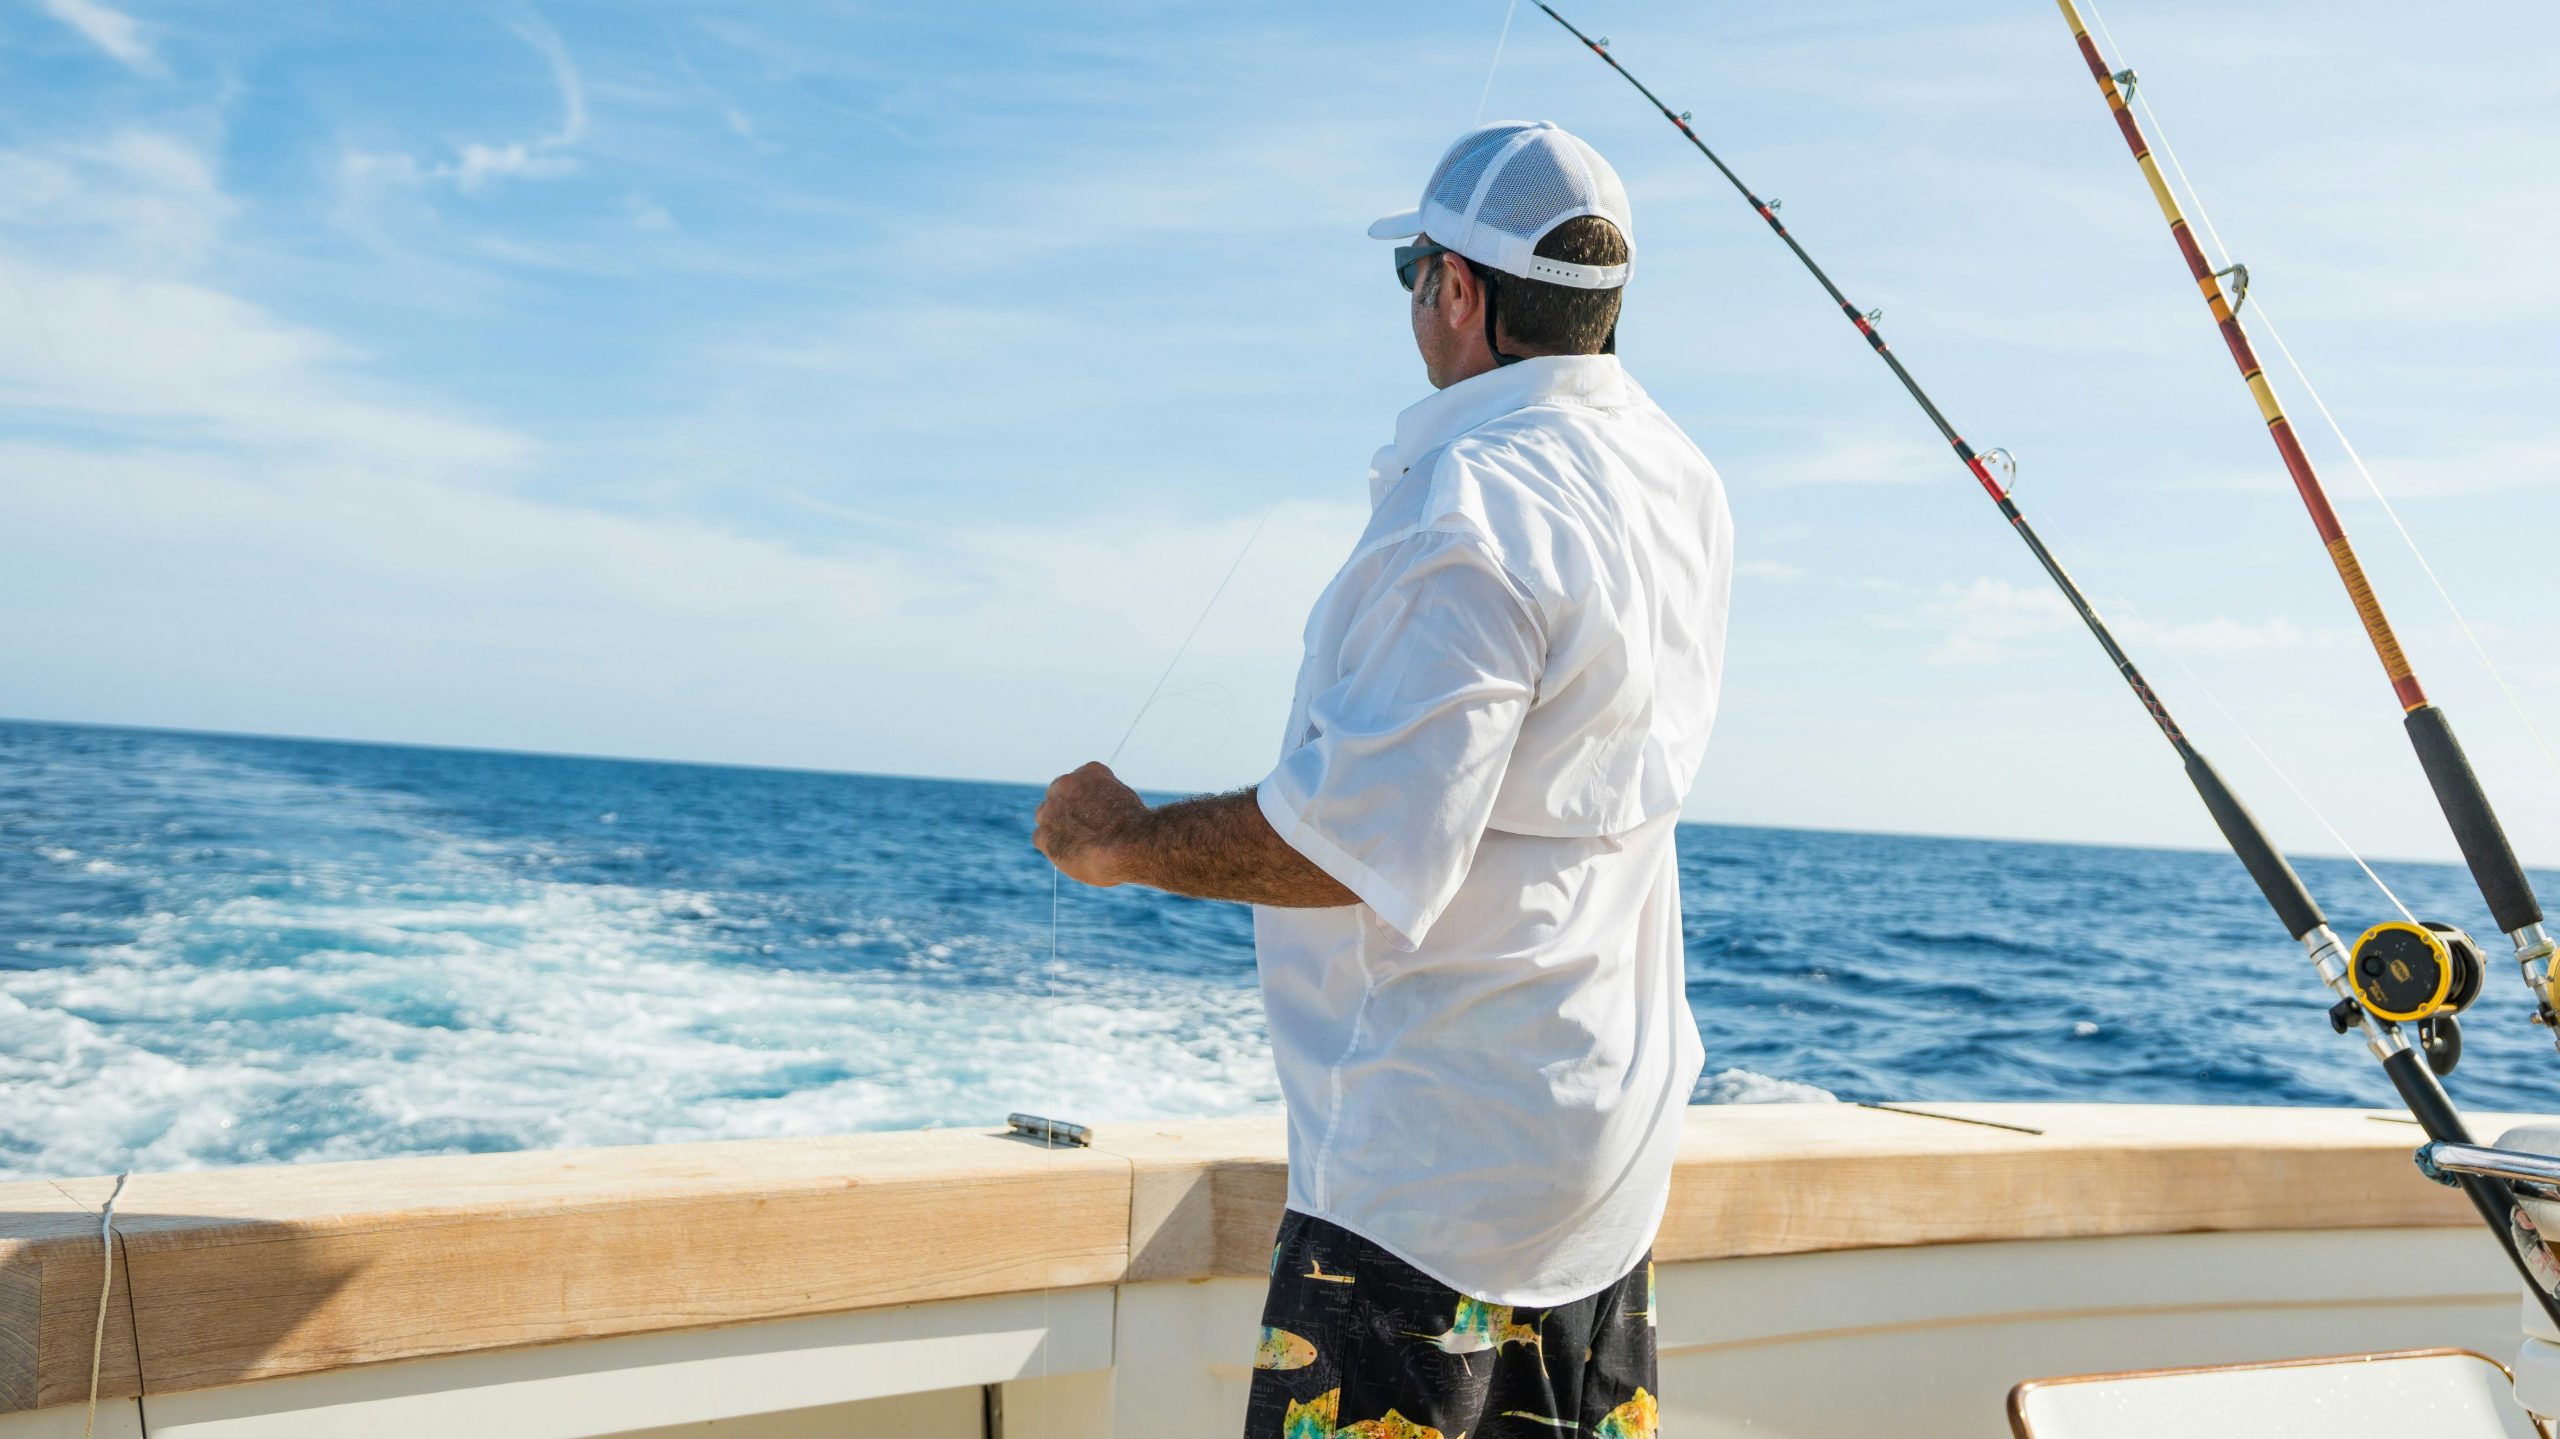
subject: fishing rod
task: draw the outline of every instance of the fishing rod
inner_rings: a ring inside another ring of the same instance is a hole
[[[2482,967],[2477,946],[2447,927],[2395,922],[2374,927],[2359,944],[2378,946],[2354,956],[2331,929],[2317,902],[2253,816],[2174,720],[2080,588],[2042,541],[2014,499],[2014,462],[2005,467],[2013,485],[2003,486],[1993,473],[1991,456],[2007,458],[2004,451],[1977,452],[1962,438],[1888,345],[1880,331],[1880,312],[1854,305],[1779,219],[1777,203],[1762,200],[1696,132],[1688,112],[1675,112],[1610,54],[1609,42],[1582,32],[1544,0],[1538,7],[1631,85],[1715,167],[1820,285],[1933,423],[2073,608],[2178,756],[2207,811],[2289,934],[2306,949],[2324,986],[2338,997],[2327,1014],[2335,1032],[2358,1031],[2411,1114],[2431,1140],[2469,1145],[2468,1128],[2437,1078],[2459,1061],[2461,1037],[2453,1016],[2478,993]],[[2537,1283],[2510,1227],[2515,1201],[2505,1180],[2466,1174],[2460,1184],[2543,1309],[2560,1325],[2560,1300]],[[2401,1029],[2405,1022],[2417,1025],[2417,1045]],[[2369,974],[2356,968],[2368,958],[2376,963]]]
[[[2496,925],[2512,942],[2516,964],[2535,1002],[2534,1021],[2560,1042],[2560,999],[2552,989],[2555,942],[2546,931],[2539,901],[2444,711],[2429,701],[2284,410],[2264,374],[2239,316],[2247,298],[2248,272],[2242,264],[2215,271],[2206,259],[2130,105],[2136,73],[2108,67],[2072,0],[2057,0],[2087,66],[2101,90],[2269,432],[2403,711],[2403,724],[2436,800]],[[2385,963],[2402,950],[2453,946],[2458,932],[2404,925],[2392,934],[2369,933],[2358,945]]]

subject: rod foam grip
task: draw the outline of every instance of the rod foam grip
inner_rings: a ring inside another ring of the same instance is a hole
[[[2542,921],[2543,914],[2531,886],[2443,711],[2430,704],[2409,711],[2404,722],[2431,787],[2499,930],[2510,932]]]
[[[2186,755],[2186,772],[2220,830],[2292,937],[2297,940],[2326,922],[2325,915],[2289,863],[2275,847],[2254,818],[2201,753],[2189,750]]]

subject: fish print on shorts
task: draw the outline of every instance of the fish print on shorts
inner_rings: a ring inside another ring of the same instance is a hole
[[[1595,1439],[1655,1439],[1659,1432],[1659,1412],[1657,1399],[1645,1390],[1638,1387],[1633,1397],[1610,1412],[1594,1429]]]
[[[1290,1401],[1285,1410],[1281,1439],[1333,1439],[1341,1390],[1337,1388],[1324,1392],[1308,1402]]]
[[[1384,1417],[1359,1421],[1335,1430],[1335,1439],[1445,1439],[1440,1429],[1406,1419],[1397,1410],[1391,1409]]]
[[[1254,1364],[1258,1370],[1291,1371],[1308,1367],[1317,1359],[1317,1348],[1307,1339],[1285,1330],[1266,1326],[1262,1330]]]
[[[1488,1304],[1462,1295],[1457,1301],[1450,1329],[1439,1336],[1409,1332],[1407,1337],[1422,1338],[1447,1354],[1464,1355],[1493,1351],[1505,1344],[1520,1343],[1540,1348],[1541,1340],[1535,1325],[1513,1322],[1513,1306]]]

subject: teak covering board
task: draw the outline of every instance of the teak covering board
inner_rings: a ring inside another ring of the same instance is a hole
[[[1277,1118],[1103,1125],[1093,1149],[1047,1149],[989,1131],[949,1131],[397,1160],[135,1176],[119,1204],[117,1280],[106,1325],[103,1395],[177,1391],[381,1361],[1046,1288],[1264,1273],[1286,1190],[1285,1134]],[[1663,1261],[1925,1244],[2184,1232],[2463,1225],[2474,1222],[2459,1194],[2426,1183],[2410,1164],[2418,1131],[2365,1111],[2140,1106],[1927,1104],[1893,1112],[1839,1104],[1691,1109],[1656,1257]],[[100,1285],[98,1208],[109,1180],[0,1184],[0,1411],[74,1402],[84,1397]]]

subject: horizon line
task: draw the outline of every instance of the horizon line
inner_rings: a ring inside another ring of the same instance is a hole
[[[955,784],[997,785],[1039,790],[1043,781],[979,776],[928,774],[883,770],[845,769],[791,764],[566,751],[424,741],[298,734],[94,720],[76,720],[0,715],[0,724],[114,731],[182,737],[407,750],[612,764],[660,765],[754,772]],[[2232,854],[2227,848],[1981,834],[1695,819],[1682,815],[1680,824],[1731,830],[1771,830],[1788,833],[2178,854]],[[2365,861],[2379,865],[2463,869],[2459,861],[2367,855]],[[2356,857],[2343,852],[2285,849],[2285,855],[2353,864]],[[1149,795],[1183,795],[1191,792],[1132,786]],[[2529,864],[2525,867],[2560,874],[2560,867]]]

